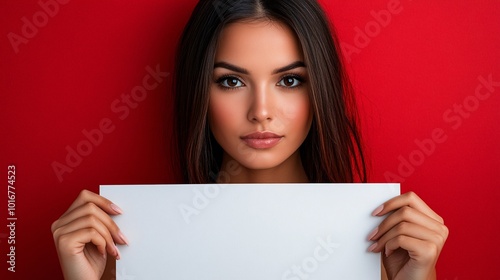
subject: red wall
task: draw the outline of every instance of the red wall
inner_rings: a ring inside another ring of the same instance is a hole
[[[176,176],[168,162],[171,124],[170,88],[174,47],[179,35],[196,1],[140,1],[135,4],[125,1],[94,1],[43,0],[39,1],[2,1],[0,5],[0,145],[1,149],[0,166],[3,190],[0,200],[0,222],[7,225],[7,167],[12,164],[16,166],[16,236],[16,273],[7,272],[8,228],[0,225],[0,279],[36,279],[48,275],[61,276],[50,230],[51,223],[64,211],[83,187],[97,192],[99,184],[173,183]],[[378,0],[374,1],[325,1],[324,5],[337,27],[361,103],[366,142],[372,163],[372,182],[402,181],[403,191],[414,190],[445,219],[451,233],[438,265],[439,279],[500,279],[500,272],[496,267],[500,260],[499,218],[500,180],[498,176],[500,161],[500,131],[498,127],[500,98],[500,2],[494,0],[474,2],[465,0],[445,1]],[[47,12],[39,3],[59,3]],[[77,159],[71,151],[78,150],[86,156]],[[64,166],[59,179],[53,168]],[[161,72],[150,80],[151,71]],[[93,135],[93,142],[87,141],[87,135]],[[129,98],[134,93],[138,101]]]

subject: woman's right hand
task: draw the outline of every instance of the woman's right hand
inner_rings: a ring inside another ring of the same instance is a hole
[[[112,257],[118,260],[120,258],[120,254],[115,244],[128,244],[126,237],[121,232],[118,227],[109,215],[114,215],[121,214],[122,210],[107,199],[87,190],[83,190],[65,213],[57,220],[53,223],[51,228],[56,248],[65,280],[72,280],[89,279],[96,280],[100,279],[105,269],[107,258]]]

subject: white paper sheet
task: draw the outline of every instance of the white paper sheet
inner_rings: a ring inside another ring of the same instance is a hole
[[[373,209],[401,192],[398,184],[214,184],[210,185],[123,185],[101,186],[100,193],[121,207],[125,213],[113,218],[130,241],[130,246],[119,246],[122,258],[117,263],[117,279],[143,279],[208,280],[261,279],[291,280],[314,279],[320,280],[333,279],[346,279],[361,280],[380,279],[380,255],[368,252],[369,242],[366,237],[384,218],[370,216]]]

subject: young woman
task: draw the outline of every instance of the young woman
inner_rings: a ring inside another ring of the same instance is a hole
[[[197,5],[185,29],[179,45],[175,74],[175,127],[178,156],[184,183],[236,183],[367,182],[367,177],[351,87],[344,71],[336,38],[329,27],[327,19],[320,7],[314,0],[202,0]],[[384,270],[382,279],[435,279],[435,265],[448,234],[442,219],[415,194],[410,192],[392,199],[375,209],[373,215],[389,215],[368,237],[373,243],[367,250],[377,253],[382,252]],[[108,260],[120,259],[120,254],[114,243],[126,244],[128,240],[109,216],[123,214],[119,207],[103,197],[83,190],[67,211],[51,226],[65,279],[99,279],[103,274]]]

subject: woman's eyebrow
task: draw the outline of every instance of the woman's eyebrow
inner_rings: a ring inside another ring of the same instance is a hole
[[[219,67],[222,68],[226,68],[226,69],[234,71],[240,73],[245,74],[249,74],[249,71],[245,69],[231,64],[226,62],[218,62],[214,64],[214,69]]]
[[[301,61],[297,61],[288,65],[277,69],[273,71],[273,74],[276,74],[284,72],[297,68],[302,67],[306,67],[305,63]]]
[[[239,67],[229,63],[225,62],[218,62],[214,64],[214,69],[217,68],[225,68],[229,70],[243,74],[249,74],[249,72],[247,69]],[[276,69],[272,72],[272,74],[276,74],[291,70],[297,68],[302,67],[306,67],[305,63],[301,61],[296,61],[286,66]]]

